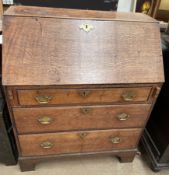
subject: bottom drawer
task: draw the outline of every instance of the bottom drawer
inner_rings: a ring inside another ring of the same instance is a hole
[[[19,135],[19,138],[22,156],[48,155],[54,154],[75,153],[87,152],[106,151],[110,151],[116,149],[128,149],[135,148],[137,144],[142,129],[115,129],[111,130],[100,130],[96,131],[74,132],[67,132],[55,133],[41,134],[23,135]]]

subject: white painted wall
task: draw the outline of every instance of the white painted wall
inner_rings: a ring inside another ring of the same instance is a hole
[[[159,9],[164,10],[169,10],[169,0],[161,0],[161,3]]]
[[[3,0],[3,4],[13,4],[13,0]]]
[[[133,7],[135,0],[119,0],[117,11],[124,12],[128,12],[133,10]]]
[[[119,0],[118,6],[118,10],[116,11],[127,12],[132,11],[133,6],[133,2],[136,0]],[[3,4],[13,4],[13,0],[3,0]]]

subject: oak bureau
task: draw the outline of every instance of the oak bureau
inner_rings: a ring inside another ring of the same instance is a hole
[[[42,161],[67,156],[75,156],[99,154],[108,154],[118,156],[122,162],[131,162],[135,155],[138,143],[153,106],[159,93],[164,80],[162,56],[160,41],[159,25],[155,20],[142,14],[122,13],[80,10],[32,7],[26,6],[12,6],[6,13],[4,17],[3,60],[3,84],[17,143],[19,154],[19,162],[21,171],[33,170],[36,164]]]

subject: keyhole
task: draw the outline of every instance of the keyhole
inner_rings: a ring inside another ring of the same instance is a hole
[[[88,109],[85,109],[84,112],[87,113],[88,111]]]
[[[85,28],[88,29],[88,25],[85,25]]]

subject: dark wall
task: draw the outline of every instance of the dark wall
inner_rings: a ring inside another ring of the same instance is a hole
[[[40,6],[56,7],[63,8],[83,9],[103,10],[117,10],[117,8],[118,0],[14,0],[14,3],[17,4],[27,5]]]

